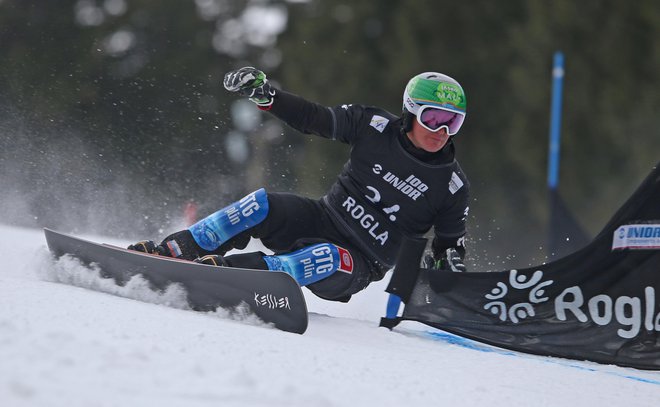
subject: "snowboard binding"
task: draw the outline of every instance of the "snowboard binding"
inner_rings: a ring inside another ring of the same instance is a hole
[[[127,249],[144,253],[157,255],[170,256],[170,254],[167,249],[162,246],[158,245],[152,240],[144,240],[128,246]]]
[[[227,265],[223,257],[219,255],[204,255],[206,256],[199,257],[195,259],[194,258],[194,262],[204,264],[216,266],[227,266]]]

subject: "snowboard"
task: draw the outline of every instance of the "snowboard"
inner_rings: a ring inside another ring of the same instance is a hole
[[[248,312],[255,315],[263,321],[281,330],[301,334],[305,332],[308,324],[307,306],[301,289],[295,279],[285,272],[231,268],[203,264],[162,256],[132,251],[107,244],[101,244],[82,239],[48,229],[44,229],[46,240],[50,251],[58,258],[66,254],[71,255],[87,265],[93,264],[98,266],[103,277],[112,278],[120,285],[124,285],[133,276],[140,275],[148,281],[154,290],[162,290],[172,283],[178,283],[186,289],[189,306],[196,311],[213,311],[220,307],[231,311],[239,307],[248,307]]]

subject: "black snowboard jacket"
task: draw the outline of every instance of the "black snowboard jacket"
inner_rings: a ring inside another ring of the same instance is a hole
[[[380,108],[357,105],[346,105],[327,107],[306,100],[290,93],[279,91],[269,111],[298,131],[345,143],[351,146],[350,156],[337,180],[321,200],[337,227],[351,237],[354,244],[375,261],[386,267],[394,265],[403,236],[422,237],[434,226],[433,252],[437,259],[447,248],[456,247],[463,256],[469,193],[469,182],[454,156],[455,147],[452,140],[438,153],[429,153],[414,147],[403,130],[402,119]]]

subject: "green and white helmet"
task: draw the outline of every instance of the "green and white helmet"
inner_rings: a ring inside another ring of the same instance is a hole
[[[446,75],[435,72],[424,72],[413,77],[408,83],[403,94],[403,107],[404,117],[407,113],[417,116],[424,110],[431,108],[443,110],[457,114],[457,119],[454,124],[451,134],[455,134],[462,124],[466,115],[466,98],[462,87],[456,80]]]

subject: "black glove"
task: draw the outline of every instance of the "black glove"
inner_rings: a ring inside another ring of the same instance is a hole
[[[433,255],[429,254],[425,255],[423,261],[423,266],[426,268],[456,272],[466,272],[466,267],[459,253],[455,248],[448,248],[437,260]]]
[[[226,89],[231,92],[237,92],[242,95],[249,97],[251,101],[262,107],[267,107],[272,105],[276,90],[270,84],[265,73],[253,67],[244,67],[237,70],[231,71],[225,74],[223,84]]]

